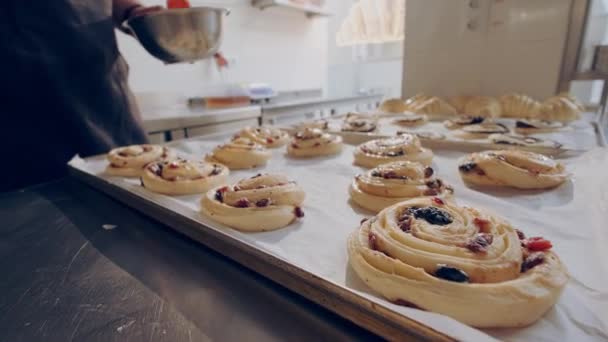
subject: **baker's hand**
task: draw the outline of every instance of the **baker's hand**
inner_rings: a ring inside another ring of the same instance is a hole
[[[160,6],[139,6],[134,8],[128,13],[128,18],[127,16],[126,20],[130,19],[134,17],[145,15],[151,13],[160,11],[164,9],[164,7]]]

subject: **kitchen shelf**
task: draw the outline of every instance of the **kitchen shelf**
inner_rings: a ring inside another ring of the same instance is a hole
[[[327,12],[316,6],[310,5],[303,5],[292,2],[288,0],[252,0],[252,6],[253,6],[262,10],[272,7],[280,7],[294,10],[302,12],[306,14],[306,16],[310,18],[315,17],[327,17],[332,15],[331,13]]]

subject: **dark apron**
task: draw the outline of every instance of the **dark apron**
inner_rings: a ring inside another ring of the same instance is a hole
[[[128,66],[118,52],[112,16],[112,0],[1,0],[0,5],[0,112],[2,119],[0,126],[0,140],[6,165],[0,167],[0,191],[58,178],[66,174],[66,162],[76,154],[87,156],[106,152],[113,147],[147,142],[146,134],[141,127],[140,117],[132,94],[127,85]]]

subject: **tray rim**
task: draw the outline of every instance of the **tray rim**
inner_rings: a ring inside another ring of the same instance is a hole
[[[388,340],[417,339],[440,341],[457,341],[457,339],[383,306],[377,304],[347,288],[309,272],[246,242],[232,237],[215,228],[209,227],[180,213],[178,204],[166,206],[151,200],[146,199],[136,193],[123,188],[105,179],[68,165],[70,176],[108,195],[114,199],[159,222],[177,232],[215,251],[245,267],[259,274],[334,313]],[[213,136],[208,136],[190,138],[186,140],[209,139]],[[106,154],[100,154],[85,159],[99,158]],[[226,132],[213,135],[214,136],[226,136]],[[179,142],[171,142],[165,145],[170,146]]]

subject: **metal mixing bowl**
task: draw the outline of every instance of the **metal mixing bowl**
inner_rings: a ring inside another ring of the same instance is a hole
[[[146,50],[152,55],[166,63],[190,62],[210,57],[218,51],[222,38],[222,29],[223,17],[229,14],[229,10],[224,8],[202,7],[196,7],[185,9],[170,9],[152,13],[130,19],[123,24],[124,28],[135,36]]]

